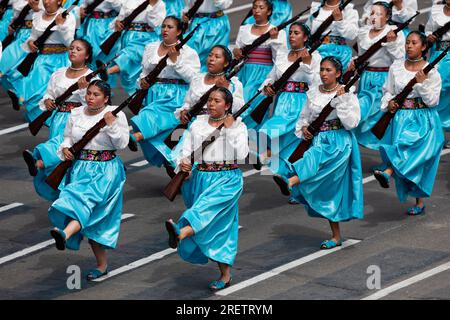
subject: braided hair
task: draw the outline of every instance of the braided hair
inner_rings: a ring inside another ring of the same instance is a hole
[[[109,97],[108,98],[107,104],[110,105],[112,104],[111,99],[111,88],[109,84],[105,81],[101,80],[94,80],[90,82],[88,88],[95,86],[103,93],[105,97]]]

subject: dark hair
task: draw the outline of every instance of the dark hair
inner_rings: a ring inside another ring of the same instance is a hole
[[[101,80],[94,80],[89,83],[88,88],[92,87],[90,86],[95,86],[100,89],[100,91],[105,95],[103,96],[108,97],[108,99],[107,104],[111,104],[111,88],[109,84],[105,81]]]
[[[297,21],[297,22],[292,23],[289,28],[290,31],[294,25],[300,27],[303,32],[307,37],[308,38],[304,45],[306,45],[308,46],[310,42],[309,40],[311,35],[311,30],[305,23]]]
[[[211,94],[214,92],[218,92],[222,93],[223,99],[224,97],[225,103],[226,105],[230,105],[230,108],[228,109],[228,113],[230,113],[232,108],[233,102],[233,96],[231,92],[226,88],[222,87],[218,87],[218,88],[211,92]]]
[[[388,17],[388,22],[390,22],[392,17],[392,11],[393,3],[388,3],[384,1],[377,1],[372,4],[372,6],[377,5],[383,7],[385,9],[387,17]]]
[[[72,44],[76,41],[83,43],[84,47],[85,47],[88,58],[85,60],[86,64],[90,64],[92,62],[93,54],[93,49],[92,45],[86,40],[81,38],[79,39],[75,39],[70,43]]]
[[[253,4],[257,1],[264,1],[268,7],[269,11],[270,9],[270,14],[268,16],[269,19],[272,15],[273,13],[273,4],[272,0],[253,0]]]
[[[321,3],[316,12],[315,11],[312,15],[311,14],[312,18],[316,18],[319,14],[321,8],[325,5],[326,1],[327,0],[322,0]],[[344,0],[340,0],[340,5],[342,5],[343,1]]]
[[[175,16],[171,15],[164,18],[163,22],[168,19],[170,19],[176,22],[176,24],[177,30],[181,31],[180,35],[178,37],[179,40],[182,40],[183,38],[183,34],[186,30],[185,31],[186,27],[187,26],[183,23],[184,22]]]
[[[332,63],[336,70],[341,72],[341,74],[337,79],[338,83],[342,83],[343,81],[343,66],[340,60],[337,58],[333,56],[328,56],[324,58],[323,58],[321,62],[321,66],[325,61],[328,61]]]
[[[426,60],[427,53],[429,48],[428,43],[427,36],[423,32],[416,30],[410,32],[409,33],[406,38],[407,39],[410,35],[414,34],[418,35],[423,45],[425,45],[426,49],[422,51],[422,57]]]
[[[231,51],[226,46],[222,45],[214,45],[216,46],[212,47],[210,53],[214,48],[218,48],[222,49],[225,59],[228,64],[228,66],[224,68],[224,70],[226,73],[231,65],[231,62],[233,58]]]

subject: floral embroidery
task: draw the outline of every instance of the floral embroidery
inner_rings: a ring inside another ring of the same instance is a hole
[[[448,47],[450,46],[450,41],[438,41],[436,44],[436,51],[443,51]]]
[[[131,25],[129,29],[130,31],[147,32],[154,32],[154,30],[151,26],[146,23],[131,23]]]
[[[405,99],[405,100],[401,108],[402,109],[421,109],[429,107],[423,102],[424,101],[420,98],[415,98],[411,99]]]
[[[76,108],[81,106],[83,104],[76,102],[64,102],[62,105],[58,106],[58,111],[61,112],[71,112],[72,109]]]
[[[320,132],[334,130],[338,130],[344,127],[342,125],[340,119],[333,119],[331,120],[325,121],[320,128]]]
[[[323,44],[331,44],[342,45],[346,45],[346,41],[345,38],[338,36],[330,36],[331,35],[324,37],[324,39],[322,41]]]
[[[304,93],[308,91],[309,89],[308,84],[304,82],[298,82],[290,81],[286,83],[286,84],[281,90],[281,92],[287,92]]]
[[[25,20],[24,22],[24,26],[23,24],[20,28],[25,29],[32,29],[32,20]]]
[[[173,84],[184,85],[188,85],[188,83],[181,79],[177,79],[161,78],[156,78],[156,82],[158,83],[167,84]]]
[[[94,161],[108,161],[113,159],[116,157],[115,150],[93,150],[83,149],[79,154],[77,158],[77,159],[81,160]]]
[[[97,11],[93,11],[92,13],[92,17],[95,19],[105,19],[115,17],[118,15],[118,12],[114,10],[106,12]]]
[[[43,48],[40,52],[42,54],[56,54],[63,53],[68,51],[68,49],[65,45],[61,44],[45,44]]]
[[[226,163],[202,163],[197,165],[197,170],[200,171],[214,172],[221,171],[225,171],[234,170],[239,168],[238,164],[234,163],[230,164]]]

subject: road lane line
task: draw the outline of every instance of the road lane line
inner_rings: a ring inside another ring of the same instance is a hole
[[[243,289],[270,278],[278,275],[284,272],[302,265],[322,257],[338,251],[361,242],[361,240],[350,239],[343,242],[342,247],[338,247],[328,250],[321,250],[314,253],[288,263],[278,267],[254,277],[239,283],[231,286],[216,293],[216,295],[222,296],[226,296],[230,294]]]
[[[24,124],[19,125],[9,128],[1,130],[0,131],[0,136],[3,135],[11,133],[17,131],[21,130],[28,127],[28,123],[24,123]]]
[[[450,261],[432,269],[426,271],[417,275],[378,291],[377,292],[360,300],[377,300],[382,298],[394,292],[411,285],[433,276],[440,273],[445,271],[450,270]]]
[[[130,166],[136,167],[140,167],[144,166],[148,164],[148,161],[147,160],[144,160],[130,164]]]
[[[6,205],[2,207],[0,207],[0,212],[3,212],[17,207],[25,205],[22,203],[11,203],[13,204]]]
[[[39,251],[52,245],[55,243],[55,239],[51,239],[37,244],[31,247],[26,248],[4,257],[0,258],[0,265],[11,261],[35,252]],[[122,215],[121,219],[123,221],[132,217],[136,215],[132,214],[127,213]]]

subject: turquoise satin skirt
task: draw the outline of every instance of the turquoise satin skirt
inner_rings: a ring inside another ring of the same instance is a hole
[[[71,220],[77,220],[81,225],[81,230],[66,241],[67,249],[78,250],[83,237],[93,240],[107,249],[114,249],[117,244],[119,235],[122,211],[123,189],[126,178],[123,164],[120,158],[116,158],[106,162],[77,160],[72,167],[59,187],[61,191],[59,198],[52,204],[48,211],[48,215],[52,225],[63,230]]]
[[[1,82],[4,89],[13,91],[18,97],[23,97],[22,91],[23,87],[21,84],[24,78],[22,74],[17,70],[18,65],[26,58],[27,52],[24,51],[21,46],[23,44],[19,41],[15,41],[8,46],[8,47],[4,49],[0,63],[0,72],[2,73]]]
[[[273,12],[270,18],[270,23],[276,26],[277,26],[286,21],[292,18],[292,7],[290,3],[288,1],[284,0],[274,0],[272,1],[273,5]],[[254,24],[255,20],[253,16],[251,16],[245,20],[244,24]]]
[[[179,121],[174,114],[175,110],[180,107],[183,103],[184,98],[188,89],[188,85],[155,83],[149,90],[147,98],[148,103],[144,108],[140,110],[139,114],[131,118],[130,122],[134,132],[141,132],[145,138],[139,142],[144,154],[145,159],[151,164],[155,166],[161,166],[166,160],[170,158],[169,153],[172,151],[164,144],[164,140],[179,123]]]
[[[442,80],[442,87],[440,96],[440,100],[437,108],[441,121],[443,129],[450,132],[450,55],[448,52],[445,57],[440,61],[437,68]],[[438,55],[442,53],[441,51],[436,51],[434,46],[430,53],[430,57],[429,62],[433,61]]]
[[[396,113],[392,123],[393,131],[392,144],[388,145],[381,145],[379,150],[384,163],[394,169],[394,177],[398,196],[401,202],[405,202],[408,196],[419,198],[430,197],[433,187],[438,168],[441,151],[444,143],[444,136],[439,116],[435,108],[425,109],[409,110],[401,109]]]
[[[197,264],[206,264],[210,260],[233,266],[238,248],[238,202],[243,190],[243,179],[241,169],[227,171],[211,172],[201,172],[194,170],[190,179],[185,182],[182,188],[183,197],[188,208],[182,215],[177,223],[180,228],[189,225],[194,229],[194,235],[181,241],[178,247],[178,253],[183,260]]]
[[[201,25],[196,31],[193,36],[188,42],[187,45],[196,51],[199,56],[201,64],[201,72],[207,72],[206,60],[211,49],[216,45],[222,45],[228,47],[229,45],[230,25],[228,17],[226,15],[218,18],[198,17],[194,18],[189,25],[188,31],[185,36],[199,24]]]
[[[120,55],[114,62],[120,67],[120,78],[121,84],[125,91],[130,95],[135,92],[136,82],[142,70],[141,64],[145,46],[152,42],[158,41],[158,35],[154,32],[127,31],[122,35],[120,45]]]
[[[305,152],[303,157],[292,165],[301,182],[293,188],[298,199],[304,204],[309,216],[324,218],[333,222],[340,222],[363,218],[363,190],[361,160],[357,142],[353,134],[344,129],[321,132],[314,137],[311,147]]]
[[[178,18],[181,18],[182,14],[182,10],[184,9],[185,5],[184,0],[164,0],[164,1],[166,8],[166,12],[167,12],[166,16],[174,16]]]
[[[13,10],[12,8],[8,8],[5,12],[2,19],[0,21],[0,41],[4,41],[3,40],[8,34],[8,27],[11,22],[12,22],[13,16]]]
[[[273,65],[253,64],[245,63],[241,70],[239,71],[238,76],[239,79],[242,83],[244,90],[244,101],[250,100],[256,93],[269,74],[273,67]]]
[[[352,49],[350,46],[346,45],[339,45],[332,43],[329,44],[322,44],[317,50],[317,52],[322,56],[320,57],[325,58],[327,56],[334,56],[334,57],[339,59],[343,66],[344,70],[345,71],[352,57]]]
[[[392,140],[392,126],[390,125],[382,139],[380,140],[372,134],[371,130],[382,116],[383,114],[380,108],[381,104],[381,100],[383,95],[382,88],[387,78],[388,74],[387,72],[373,72],[367,71],[362,74],[359,82],[358,95],[361,111],[361,120],[358,126],[352,130],[359,144],[367,148],[374,150],[378,150],[381,144],[390,144]]]

